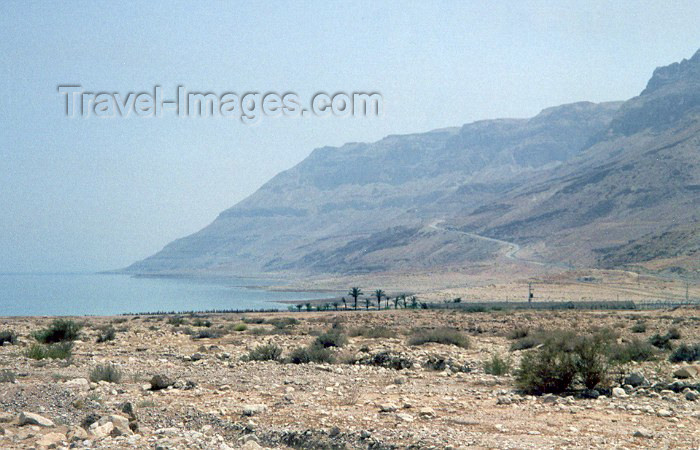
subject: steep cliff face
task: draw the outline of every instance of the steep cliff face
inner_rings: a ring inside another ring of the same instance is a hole
[[[597,104],[583,102],[546,109],[533,118],[480,121],[455,128],[402,136],[391,136],[374,143],[356,143],[317,149],[300,164],[274,177],[250,197],[220,214],[212,224],[195,234],[169,244],[162,251],[126,269],[129,273],[185,273],[196,271],[247,274],[275,271],[340,273],[444,267],[492,258],[500,244],[465,234],[471,232],[519,244],[525,256],[577,266],[639,263],[645,253],[632,250],[637,242],[673,242],[675,257],[687,256],[694,250],[681,239],[669,238],[696,233],[700,212],[700,51],[692,59],[657,69],[642,94],[626,102]],[[657,249],[649,257],[666,253]],[[433,226],[443,220],[444,227]]]
[[[500,210],[496,213],[475,211],[461,220],[460,227],[474,229],[492,236],[515,241],[535,247],[543,258],[564,261],[580,266],[600,264],[609,267],[659,258],[663,255],[687,256],[697,251],[697,225],[700,220],[700,51],[691,59],[656,70],[646,89],[638,96],[623,104],[612,120],[609,128],[596,138],[596,143],[553,171],[543,181],[516,188],[502,197]],[[690,257],[675,271],[700,270],[698,261],[693,265]],[[669,236],[684,236],[688,239],[670,239]],[[664,251],[662,243],[670,247]]]
[[[532,119],[509,119],[478,122],[461,127],[403,136],[390,136],[376,143],[351,143],[338,148],[320,148],[295,167],[276,176],[248,198],[224,212],[210,225],[199,232],[170,244],[157,254],[128,268],[129,272],[145,273],[214,270],[248,273],[276,270],[343,272],[443,264],[487,256],[488,252],[454,236],[437,239],[417,249],[410,248],[413,241],[421,241],[425,236],[418,231],[433,217],[451,217],[454,212],[487,204],[502,193],[566,161],[583,149],[590,137],[606,129],[619,103],[595,104],[585,102],[548,109]],[[376,249],[376,240],[382,238],[384,249]],[[405,236],[409,229],[415,232],[410,239]],[[407,240],[405,245],[388,245]],[[396,236],[391,230],[400,230]]]

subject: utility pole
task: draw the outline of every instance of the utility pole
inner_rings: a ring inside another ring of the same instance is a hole
[[[533,299],[534,295],[532,292],[532,283],[530,282],[528,282],[528,302],[531,303]]]

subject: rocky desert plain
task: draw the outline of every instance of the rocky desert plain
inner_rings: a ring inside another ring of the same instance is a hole
[[[700,340],[700,309],[693,305],[664,310],[559,310],[555,311],[454,309],[343,310],[337,311],[155,315],[65,318],[81,326],[68,359],[30,358],[38,330],[49,329],[56,318],[1,318],[0,331],[13,331],[15,338],[0,348],[0,448],[154,448],[158,449],[301,448],[694,448],[700,447],[700,362],[671,363],[668,356],[681,345],[695,346]],[[646,360],[611,364],[595,391],[576,384],[556,395],[524,392],[516,379],[521,360],[544,346],[533,337],[556,333],[593,334],[604,330],[618,346],[647,343],[655,336],[665,336],[666,349],[656,347]],[[415,337],[448,329],[454,342],[421,342]],[[321,355],[304,362],[314,344]],[[495,358],[502,364],[500,370],[491,364]]]

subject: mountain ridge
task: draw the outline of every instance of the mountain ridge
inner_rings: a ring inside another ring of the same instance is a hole
[[[278,272],[299,273],[357,273],[462,266],[499,257],[499,246],[426,227],[434,219],[446,220],[449,226],[524,245],[524,253],[576,266],[599,266],[623,260],[601,249],[619,249],[633,241],[673,230],[673,219],[696,224],[698,207],[692,186],[700,185],[698,157],[700,121],[700,51],[690,59],[656,70],[643,92],[626,102],[580,102],[548,108],[531,118],[486,120],[422,133],[391,135],[373,143],[349,143],[342,146],[317,148],[299,164],[275,176],[252,195],[223,212],[203,230],[168,244],[162,251],[123,270],[128,273],[148,274],[210,272],[238,274]]]

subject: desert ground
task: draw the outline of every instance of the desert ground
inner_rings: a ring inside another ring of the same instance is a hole
[[[593,395],[578,385],[560,394],[530,395],[519,388],[514,375],[523,356],[540,348],[510,349],[523,335],[570,329],[582,334],[611,330],[617,343],[645,340],[674,328],[672,347],[700,342],[700,308],[683,308],[661,311],[508,311],[468,312],[451,310],[328,311],[324,312],[126,316],[71,318],[82,326],[68,359],[34,359],[28,356],[38,337],[32,333],[50,326],[54,318],[0,318],[0,331],[12,330],[18,337],[0,348],[0,448],[12,448],[488,448],[697,448],[700,444],[700,411],[698,365],[668,362],[671,350],[656,349],[650,360],[615,365]],[[330,332],[339,346],[324,349],[335,361],[294,364],[289,360],[296,348],[306,347]],[[447,327],[465,339],[461,346],[434,342],[410,345],[418,332]],[[251,360],[251,351],[274,348],[281,352],[268,361]],[[509,367],[508,373],[495,375],[487,363],[496,355]],[[100,382],[98,367],[114,370]]]

